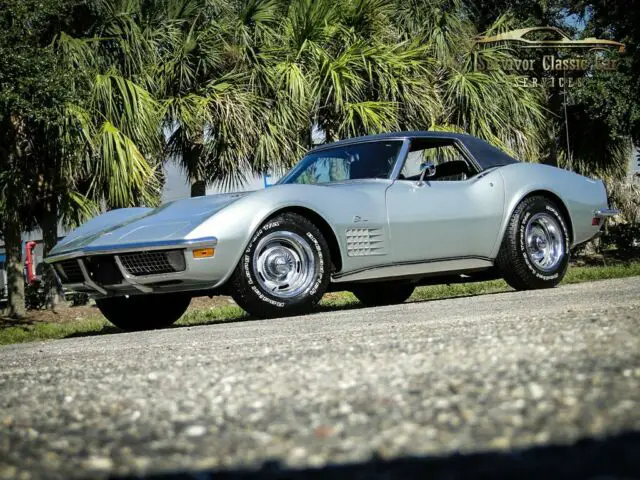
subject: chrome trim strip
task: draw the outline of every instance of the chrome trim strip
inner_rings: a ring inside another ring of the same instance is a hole
[[[114,255],[114,259],[116,264],[120,271],[123,276],[124,280],[138,290],[144,293],[152,293],[154,288],[142,285],[135,280],[133,276],[129,273],[127,271],[124,267],[118,255]]]
[[[218,241],[216,237],[205,237],[191,240],[166,240],[145,242],[133,243],[127,243],[103,246],[97,246],[93,247],[89,246],[45,258],[45,263],[51,263],[90,255],[111,254],[115,254],[142,251],[171,249],[173,247],[191,248],[204,247],[216,247]]]
[[[594,213],[596,217],[604,218],[605,217],[612,217],[617,215],[621,212],[620,211],[616,209],[611,209],[607,208],[607,209],[596,210]]]
[[[402,141],[410,139],[408,135],[400,133],[400,134],[382,138],[370,138],[364,139],[361,137],[353,137],[348,139],[340,140],[316,146],[307,152],[307,155],[313,153],[319,152],[335,148],[340,148],[344,146],[351,146],[355,144],[375,143],[379,143],[391,141]]]
[[[457,259],[455,260],[415,264],[409,265],[394,265],[377,269],[364,271],[359,273],[351,274],[334,281],[336,283],[352,281],[375,280],[381,280],[390,279],[396,277],[417,277],[441,274],[445,274],[460,273],[470,271],[476,271],[489,269],[493,266],[493,262],[479,259]]]
[[[478,161],[467,147],[465,143],[458,139],[453,139],[454,143],[456,144],[463,155],[470,164],[476,169],[478,174],[482,173],[484,170]],[[469,177],[472,178],[474,177]]]
[[[408,155],[411,144],[410,138],[404,138],[402,146],[400,150],[396,159],[396,162],[388,179],[395,180],[398,178],[401,172],[404,165],[406,159]]]
[[[341,281],[343,278],[366,272],[371,270],[384,269],[398,267],[404,267],[420,265],[427,265],[447,262],[465,260],[478,260],[493,263],[494,260],[487,257],[477,256],[460,256],[458,257],[452,257],[424,260],[400,262],[396,262],[374,265],[332,275],[331,279],[335,281]]]
[[[91,279],[82,259],[78,259],[77,261],[80,267],[82,273],[85,279],[84,285],[95,290],[103,295],[107,295],[107,291],[102,287],[97,284]]]

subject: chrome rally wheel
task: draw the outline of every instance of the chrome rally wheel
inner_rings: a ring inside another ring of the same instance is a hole
[[[249,242],[229,282],[230,292],[237,304],[252,315],[261,317],[280,316],[304,313],[312,309],[326,291],[331,273],[331,263],[328,245],[320,230],[308,218],[289,211],[266,221],[256,232]]]
[[[253,256],[253,267],[259,287],[277,297],[285,299],[295,297],[309,289],[315,278],[315,260],[314,253],[309,242],[297,234],[289,231],[277,231],[267,235],[259,241]]]
[[[541,270],[546,272],[553,271],[561,261],[565,253],[565,240],[563,230],[557,219],[549,213],[544,212],[535,214],[528,220],[525,231],[527,254],[535,266]]]
[[[558,205],[546,197],[537,195],[523,199],[515,209],[508,223],[495,264],[509,285],[518,290],[548,288],[555,286],[562,281],[567,271],[569,260],[570,235],[567,226],[569,219],[565,219]]]

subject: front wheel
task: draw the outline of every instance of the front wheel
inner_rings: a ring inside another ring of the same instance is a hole
[[[556,205],[545,197],[534,196],[525,199],[517,206],[511,217],[496,260],[496,264],[508,284],[518,290],[550,288],[559,284],[566,274],[569,262],[569,235],[565,220]]]
[[[175,294],[157,295],[136,295],[96,299],[96,305],[104,316],[114,325],[124,330],[135,331],[156,329],[169,327],[183,315],[187,309],[191,300],[189,296]]]
[[[252,315],[260,317],[283,316],[304,313],[310,310],[320,299],[325,292],[330,279],[331,263],[328,244],[319,229],[309,219],[294,213],[285,213],[268,221],[254,234],[244,252],[230,280],[231,294],[238,305]]]
[[[403,303],[411,296],[415,288],[414,284],[399,282],[386,282],[382,283],[368,283],[353,288],[352,292],[360,302],[367,306],[379,306]]]

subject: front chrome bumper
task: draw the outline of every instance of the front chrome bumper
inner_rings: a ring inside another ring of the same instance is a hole
[[[55,266],[57,262],[76,261],[82,276],[82,282],[59,280],[68,288],[72,290],[88,292],[98,296],[121,295],[132,293],[152,293],[158,290],[166,291],[172,289],[166,284],[180,284],[179,290],[191,290],[207,286],[213,282],[211,263],[216,256],[204,259],[195,259],[186,254],[195,249],[206,247],[216,248],[217,240],[214,236],[191,240],[159,241],[134,244],[124,244],[108,246],[86,247],[47,257],[44,261]],[[153,251],[174,251],[178,249],[185,252],[185,265],[183,270],[174,272],[144,275],[133,275],[124,265],[121,257],[125,254],[138,253]],[[118,283],[100,283],[91,273],[89,267],[91,257],[111,256],[121,276]],[[57,268],[56,273],[60,277]]]

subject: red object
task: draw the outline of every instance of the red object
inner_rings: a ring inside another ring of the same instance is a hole
[[[596,226],[600,225],[601,220],[600,217],[594,217],[592,220],[592,226]]]
[[[26,242],[25,248],[26,252],[25,265],[26,269],[27,283],[32,285],[37,279],[35,272],[35,265],[33,251],[37,244],[38,243],[34,241]]]

